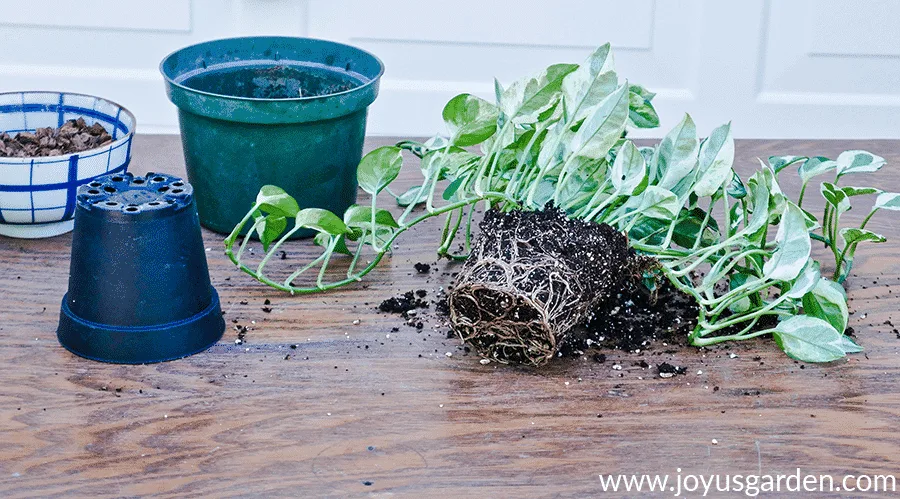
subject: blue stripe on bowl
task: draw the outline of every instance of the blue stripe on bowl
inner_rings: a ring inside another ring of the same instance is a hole
[[[130,164],[134,118],[128,111],[112,102],[96,97],[65,93],[39,92],[18,92],[14,100],[3,99],[6,103],[0,106],[0,113],[21,114],[23,129],[1,130],[13,134],[23,132],[34,132],[34,121],[29,125],[29,113],[56,113],[58,126],[63,126],[67,117],[80,116],[101,123],[109,130],[114,142],[109,146],[83,154],[66,155],[60,158],[49,157],[31,158],[0,158],[0,181],[2,181],[2,170],[4,166],[24,166],[29,168],[28,185],[9,185],[0,183],[0,198],[3,192],[29,192],[28,201],[18,206],[5,206],[0,209],[0,224],[29,224],[6,221],[3,212],[30,212],[31,223],[35,223],[35,213],[51,210],[64,211],[60,222],[73,218],[78,187],[106,174],[125,172]],[[34,192],[66,190],[65,206],[34,207]],[[34,184],[34,165],[59,165],[49,167],[59,169],[59,182]],[[107,154],[105,171],[99,171],[94,164],[82,172],[91,176],[79,178],[79,164],[85,164],[84,160]],[[122,147],[126,147],[124,157],[112,163],[112,153]],[[104,103],[104,112],[96,110],[97,103]],[[67,99],[77,105],[66,104]],[[94,107],[87,107],[91,99]],[[9,104],[18,100],[19,104]]]

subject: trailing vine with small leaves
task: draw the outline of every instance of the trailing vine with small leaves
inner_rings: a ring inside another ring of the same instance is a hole
[[[353,206],[341,217],[322,209],[300,209],[295,199],[275,186],[263,186],[253,207],[225,241],[226,254],[240,269],[267,285],[293,294],[319,292],[356,282],[373,270],[403,232],[425,220],[443,216],[444,226],[436,252],[442,257],[465,260],[471,241],[475,205],[505,210],[537,210],[552,202],[572,216],[610,225],[625,233],[634,249],[659,261],[658,271],[644,280],[652,289],[662,277],[699,304],[698,321],[688,340],[698,346],[771,335],[788,356],[807,362],[828,362],[862,349],[844,333],[848,320],[847,297],[841,284],[850,273],[858,244],[884,242],[885,238],[865,228],[879,210],[900,210],[900,195],[873,188],[840,185],[849,174],[878,172],[885,160],[866,151],[846,151],[836,158],[784,156],[772,157],[745,181],[733,170],[734,146],[730,122],[716,128],[702,140],[689,114],[654,147],[639,147],[626,138],[626,127],[651,128],[660,123],[651,102],[655,94],[638,85],[618,81],[608,43],[595,51],[582,65],[558,64],[505,88],[495,81],[496,104],[466,93],[452,98],[442,112],[450,134],[423,142],[406,141],[374,150],[363,157],[357,173],[360,188],[370,195],[369,203]],[[302,229],[313,229],[322,253],[281,280],[266,274],[267,264],[291,236]],[[421,183],[398,195],[389,190],[402,168],[404,150],[421,158]],[[802,208],[813,178],[833,173],[833,181],[820,184],[826,205],[821,219]],[[860,196],[875,197],[870,213],[859,227],[842,227],[841,217]],[[811,257],[812,241],[823,244],[835,256],[831,278],[821,275],[821,264]],[[795,168],[803,186],[796,202],[780,189],[778,177]],[[377,195],[389,191],[404,210],[398,218],[378,204]],[[248,262],[246,246],[255,232],[266,251],[256,264]],[[337,279],[328,269],[339,255],[349,260]],[[761,319],[775,316],[775,327],[760,327]],[[457,255],[451,249],[459,237],[464,251]],[[299,277],[314,274],[305,284],[295,284]],[[250,232],[238,243],[243,230]]]

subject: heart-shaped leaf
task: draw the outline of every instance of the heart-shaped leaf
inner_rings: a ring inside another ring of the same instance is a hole
[[[604,159],[612,147],[622,135],[628,115],[628,108],[627,85],[622,85],[597,105],[591,108],[580,127],[571,137],[567,145],[567,149],[570,154],[594,159]]]
[[[856,228],[842,228],[840,234],[847,244],[850,244],[864,242],[868,242],[881,243],[886,241],[886,237],[868,230]]]
[[[590,108],[598,104],[618,87],[618,79],[614,71],[614,63],[608,42],[597,49],[575,70],[564,77],[561,87],[568,123],[573,124],[579,122],[585,118]]]
[[[807,157],[801,156],[772,156],[768,158],[768,160],[770,166],[775,173],[779,172],[785,168],[791,165],[807,159]]]
[[[806,226],[805,217],[799,208],[789,201],[781,217],[775,239],[777,246],[772,256],[765,264],[763,268],[764,276],[770,279],[784,281],[790,281],[796,278],[808,262],[811,250],[811,241]]]
[[[879,194],[883,192],[879,189],[871,187],[864,187],[844,186],[839,189],[848,197],[864,195]]]
[[[824,157],[811,157],[799,167],[799,174],[804,184],[814,177],[835,169],[838,164],[834,161]]]
[[[840,284],[825,278],[821,278],[814,287],[803,296],[802,301],[804,314],[827,321],[838,331],[842,333],[846,329],[849,317],[846,294]]]
[[[337,242],[334,247],[333,252],[350,256],[354,255],[347,246],[345,238],[343,235],[339,236],[333,236],[324,232],[318,232],[314,238],[314,243],[319,246],[326,247],[331,243],[333,237],[338,237]]]
[[[447,103],[442,112],[443,118],[451,133],[451,140],[455,145],[464,147],[479,144],[491,136],[496,132],[499,110],[492,103],[473,95],[464,93],[456,96]]]
[[[630,84],[629,87],[629,124],[637,128],[657,128],[660,124],[660,119],[651,101],[655,94],[648,91],[639,85]]]
[[[365,192],[374,195],[378,194],[398,176],[402,165],[402,150],[395,146],[383,146],[370,152],[363,157],[357,169],[357,177],[359,185]]]
[[[334,235],[339,235],[351,232],[346,224],[334,214],[327,210],[316,208],[306,208],[297,213],[295,225]]]
[[[828,362],[840,359],[845,356],[844,344],[841,334],[829,323],[819,318],[802,315],[791,317],[779,323],[773,330],[773,335],[777,344],[791,358],[804,362]]]
[[[402,207],[405,207],[413,204],[417,205],[423,203],[427,200],[428,192],[427,190],[422,190],[420,185],[416,185],[409,188],[402,194],[396,197],[397,204]]]
[[[873,208],[900,211],[900,194],[896,193],[886,192],[878,195]]]
[[[282,189],[273,185],[264,185],[260,190],[256,198],[256,202],[259,208],[267,213],[287,217],[294,217],[300,210],[300,209],[295,199],[289,195]]]
[[[655,184],[664,189],[671,189],[684,179],[687,175],[695,170],[699,148],[699,142],[695,125],[690,115],[686,114],[680,123],[668,133],[660,143],[655,159],[655,163],[651,171],[651,184],[655,178],[660,180]]]
[[[259,235],[264,251],[268,251],[270,244],[278,238],[283,233],[287,226],[287,221],[285,216],[280,214],[273,214],[271,213],[266,216],[257,217],[256,230]]]
[[[344,223],[349,227],[367,228],[371,230],[372,214],[372,210],[371,206],[365,206],[353,205],[345,212],[344,219]],[[382,209],[376,209],[375,216],[375,224],[381,226],[395,228],[399,227],[393,216],[389,211]]]
[[[693,191],[699,196],[711,196],[716,192],[727,182],[733,180],[733,172],[732,167],[734,156],[734,142],[729,122],[713,130],[708,139],[704,141],[699,150],[698,167],[699,174]]]
[[[620,195],[632,195],[643,184],[646,179],[646,165],[643,157],[635,145],[630,141],[626,141],[618,151],[610,173],[610,179],[616,191]]]
[[[495,82],[495,91],[498,95],[498,101],[499,107],[506,119],[518,122],[532,123],[538,119],[539,115],[547,109],[559,96],[563,78],[578,68],[576,64],[557,64],[550,66],[537,76],[516,81],[504,90],[499,84]]]
[[[828,203],[836,209],[840,213],[846,212],[851,208],[849,199],[842,189],[833,184],[824,181],[820,187],[822,195]]]
[[[736,199],[742,199],[747,195],[747,191],[745,186],[741,178],[737,173],[732,171],[732,177],[731,181],[726,188],[727,194]]]
[[[650,218],[666,220],[674,220],[681,208],[681,204],[678,199],[672,192],[657,186],[648,186],[640,196],[630,198],[629,203],[636,202],[635,210],[642,215]]]
[[[885,163],[884,158],[862,150],[852,150],[841,153],[837,159],[837,170],[836,179],[844,175],[854,173],[869,173],[878,171]]]

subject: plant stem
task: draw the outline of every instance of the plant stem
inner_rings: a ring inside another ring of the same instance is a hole
[[[757,331],[752,333],[731,335],[712,337],[697,337],[691,339],[691,344],[698,347],[707,346],[724,342],[743,340],[765,335],[770,334],[775,330],[772,329],[766,329],[768,330]]]
[[[346,274],[349,279],[353,275],[353,271],[357,264],[365,245],[363,243],[365,235],[366,234],[362,234],[359,239],[356,250],[349,266]]]
[[[289,238],[295,233],[303,227],[296,225],[290,230],[275,243],[265,255],[257,268],[258,273],[262,274],[264,267],[270,259],[277,251],[280,246]]]
[[[870,212],[865,218],[862,222],[860,226],[860,229],[865,229],[866,226],[870,220],[873,216],[880,208],[873,208]]]
[[[802,204],[804,199],[805,192],[807,187],[808,181],[804,180],[802,183],[801,189],[799,195],[797,205],[800,208],[802,208]]]

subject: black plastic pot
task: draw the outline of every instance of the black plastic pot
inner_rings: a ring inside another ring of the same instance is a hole
[[[192,187],[181,179],[169,175],[149,173],[141,178],[126,173],[101,177],[79,188],[77,197],[68,293],[63,298],[57,335],[61,345],[77,355],[98,361],[132,364],[159,362],[183,357],[205,350],[221,337],[225,328],[217,293],[211,285]]]

